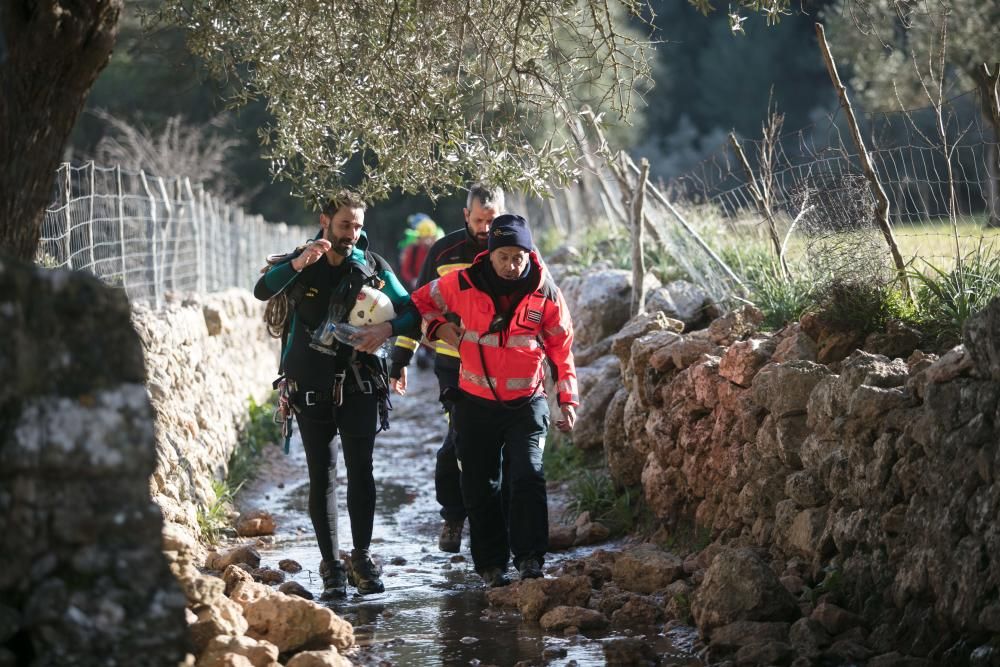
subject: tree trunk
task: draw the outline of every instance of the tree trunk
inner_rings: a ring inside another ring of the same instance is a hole
[[[61,160],[63,148],[97,76],[107,63],[116,39],[123,0],[0,0],[0,30],[6,43],[6,58],[0,61],[0,221],[0,249],[17,257],[33,262],[38,245],[44,211],[51,197],[56,170]]]
[[[994,65],[992,73],[985,63],[973,70],[972,77],[977,83],[982,115],[993,130],[993,142],[985,144],[986,180],[983,195],[986,201],[987,227],[1000,227],[1000,147],[998,143],[1000,139],[1000,63]]]

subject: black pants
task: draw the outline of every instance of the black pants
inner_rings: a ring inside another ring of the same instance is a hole
[[[464,394],[455,404],[454,421],[458,436],[457,448],[461,469],[461,489],[470,524],[471,550],[477,572],[493,567],[506,568],[512,551],[515,567],[528,557],[543,561],[548,547],[547,493],[542,462],[542,453],[549,423],[549,409],[544,396],[537,396],[518,409],[508,409],[493,401],[487,401]],[[506,464],[509,489],[506,517],[501,492],[502,464]]]
[[[354,549],[366,549],[370,546],[373,528],[376,493],[372,462],[377,420],[377,403],[375,395],[356,392],[345,393],[342,406],[336,407],[329,400],[321,401],[313,405],[305,405],[304,391],[301,387],[295,402],[299,410],[296,417],[306,454],[309,479],[309,512],[323,560],[339,559],[337,528],[336,483],[336,449],[334,437],[340,434],[347,475],[347,502]]]
[[[435,363],[435,370],[440,390],[440,400],[447,414],[448,426],[444,440],[437,452],[434,475],[436,498],[441,507],[440,516],[447,521],[464,521],[466,514],[461,492],[460,475],[456,452],[456,438],[454,418],[454,399],[458,393],[459,372],[457,368],[444,367],[439,363]]]
[[[457,436],[454,421],[454,409],[455,399],[459,394],[459,369],[435,363],[435,374],[438,380],[440,392],[440,401],[447,415],[448,427],[444,440],[436,455],[434,476],[436,499],[441,507],[440,514],[445,521],[464,521],[467,516],[461,489],[461,475],[458,463],[456,443]],[[506,506],[509,499],[507,479],[505,474],[502,480],[503,511],[506,515]]]

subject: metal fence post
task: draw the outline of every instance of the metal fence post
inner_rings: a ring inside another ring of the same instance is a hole
[[[89,214],[87,226],[88,232],[88,241],[90,268],[91,272],[97,275],[96,259],[94,249],[94,233],[93,229],[95,201],[96,179],[96,166],[94,161],[90,161],[87,166],[89,170]]]
[[[156,309],[160,309],[161,301],[162,287],[160,281],[160,272],[158,269],[158,250],[157,235],[158,227],[156,210],[157,206],[155,197],[149,187],[148,181],[144,170],[140,169],[139,173],[142,184],[149,201],[150,211],[150,219],[148,227],[151,246],[150,251],[151,274],[153,297],[153,301]]]
[[[116,165],[115,171],[116,175],[116,197],[120,239],[121,261],[121,278],[122,288],[127,292],[126,277],[127,273],[126,258],[125,231],[124,210],[123,189],[120,165]]]
[[[169,260],[170,266],[170,282],[171,288],[175,288],[176,272],[176,259],[175,254],[169,254],[167,247],[167,239],[168,233],[172,233],[173,229],[173,208],[166,189],[163,177],[157,177],[158,188],[163,201],[167,217],[164,224],[162,239],[163,239],[163,258],[161,262],[161,266],[163,270],[164,290],[166,290],[166,285],[167,281],[166,274],[167,263]]]
[[[72,235],[72,221],[70,213],[72,198],[71,167],[69,163],[63,163],[61,168],[65,171],[64,186],[65,190],[64,197],[64,215],[66,223],[66,229],[64,243],[64,248],[66,255],[66,264],[68,268],[72,269],[72,245],[71,241]]]

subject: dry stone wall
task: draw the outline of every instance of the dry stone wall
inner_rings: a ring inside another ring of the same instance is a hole
[[[0,257],[0,496],[0,665],[134,665],[139,655],[144,665],[175,665],[184,658],[189,644],[184,609],[186,601],[160,549],[162,521],[160,511],[149,497],[148,480],[157,465],[152,408],[145,389],[142,345],[129,323],[129,306],[122,291],[111,289],[87,274],[45,270]]]
[[[587,344],[617,357],[623,387],[611,396],[597,394],[604,418],[603,443],[611,476],[621,486],[641,485],[645,500],[668,534],[708,534],[713,543],[703,554],[724,557],[728,568],[744,548],[766,554],[771,568],[799,597],[801,615],[823,616],[823,603],[836,603],[856,614],[868,652],[919,656],[933,664],[956,664],[1000,632],[1000,333],[1000,299],[966,325],[964,344],[939,357],[907,349],[905,358],[884,356],[877,351],[905,347],[891,331],[864,350],[845,350],[839,357],[816,361],[829,342],[812,338],[805,323],[771,334],[757,332],[761,314],[749,306],[715,320],[707,329],[684,332],[661,312],[635,318],[604,343]],[[710,620],[727,598],[707,588],[694,596],[695,621],[708,639],[718,621]],[[582,376],[618,374],[606,370],[608,357],[597,357],[580,370]],[[589,429],[581,446],[593,446]],[[726,622],[762,619],[736,616]]]
[[[269,395],[276,372],[279,343],[268,335],[263,325],[263,304],[245,290],[236,289],[204,296],[192,296],[172,302],[158,312],[136,306],[132,321],[141,341],[146,364],[147,386],[155,415],[157,464],[149,483],[152,497],[162,509],[166,523],[164,548],[168,551],[191,551],[200,562],[204,553],[198,542],[197,508],[215,500],[212,480],[225,478],[226,466],[238,440],[239,430],[246,420],[250,396],[260,403]]]

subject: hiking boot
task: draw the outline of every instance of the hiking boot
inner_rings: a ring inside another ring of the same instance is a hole
[[[505,570],[499,567],[490,567],[492,568],[487,568],[480,572],[480,575],[486,584],[491,588],[503,587],[509,585],[511,581],[505,572]]]
[[[457,553],[460,551],[464,523],[464,519],[460,520],[450,521],[447,520],[443,523],[438,544],[440,550],[444,552]]]
[[[346,597],[346,591],[347,579],[344,565],[341,560],[337,559],[329,562],[325,560],[321,561],[319,569],[323,582],[324,589],[320,596],[320,600],[328,600]]]
[[[518,568],[519,576],[521,580],[541,578],[543,577],[543,573],[541,564],[539,560],[534,558],[525,558],[520,564]]]
[[[379,572],[367,549],[361,550],[352,550],[347,576],[350,583],[357,588],[358,593],[363,595],[384,592],[385,588],[379,576]]]

